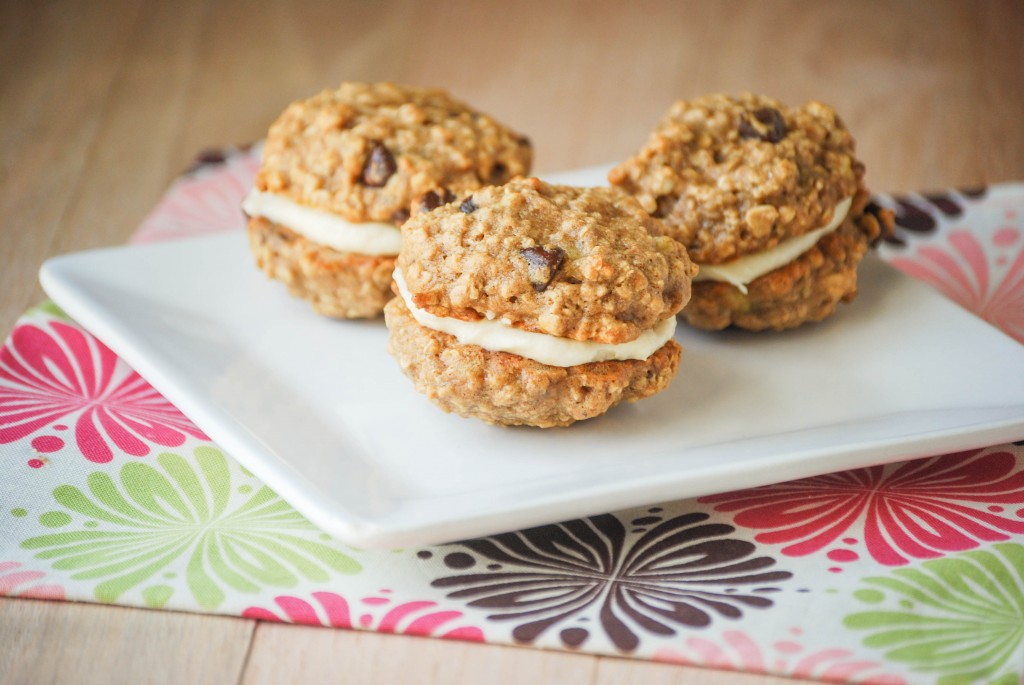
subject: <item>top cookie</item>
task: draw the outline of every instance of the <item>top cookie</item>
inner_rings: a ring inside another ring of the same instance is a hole
[[[398,263],[415,304],[433,314],[466,320],[499,319],[521,329],[574,339],[616,344],[631,341],[661,321],[676,314],[690,298],[690,282],[696,271],[682,246],[668,236],[663,223],[647,214],[635,200],[613,189],[555,186],[530,178],[478,190],[461,200],[414,216],[403,226],[403,246]]]
[[[528,139],[441,91],[384,83],[371,84],[346,82],[336,90],[326,90],[309,99],[292,103],[270,128],[263,152],[263,162],[255,183],[257,190],[281,194],[303,205],[333,212],[352,222],[383,221],[400,225],[407,218],[414,199],[430,191],[444,197],[446,191],[460,193],[529,173],[533,150]]]
[[[783,240],[812,231],[828,223],[837,204],[862,189],[863,165],[854,158],[854,140],[832,108],[817,101],[791,108],[771,98],[746,94],[736,97],[713,95],[674,104],[637,155],[610,171],[609,181],[637,198],[646,211],[664,219],[676,238],[685,244],[693,261],[703,264],[720,264],[744,255],[772,248]]]

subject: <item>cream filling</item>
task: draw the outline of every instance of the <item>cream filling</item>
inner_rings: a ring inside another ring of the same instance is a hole
[[[259,191],[254,188],[243,201],[242,209],[249,217],[260,217],[284,226],[314,242],[344,252],[351,252],[369,255],[397,255],[401,248],[401,234],[398,228],[390,224],[381,222],[350,222],[333,213],[304,206],[280,195]]]
[[[517,329],[499,320],[464,321],[452,318],[436,316],[414,305],[401,271],[396,268],[394,279],[403,300],[417,322],[422,326],[452,335],[462,344],[476,345],[490,351],[507,352],[531,359],[550,366],[567,367],[593,362],[613,360],[645,360],[673,337],[676,326],[676,317],[668,317],[654,328],[643,333],[636,340],[619,344],[609,344],[575,340]]]
[[[833,218],[827,225],[803,235],[794,237],[779,243],[776,247],[754,254],[744,256],[722,264],[699,264],[700,270],[694,281],[710,280],[727,282],[735,286],[743,293],[747,293],[747,285],[759,277],[789,263],[814,246],[821,237],[837,229],[847,216],[853,198],[846,198],[837,204]]]

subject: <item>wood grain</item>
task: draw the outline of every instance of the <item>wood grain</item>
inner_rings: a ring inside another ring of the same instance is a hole
[[[721,685],[746,681],[733,672],[715,671],[678,665],[649,663],[617,658],[555,652],[542,650],[309,627],[260,624],[257,628],[251,654],[241,681],[243,685],[277,685],[285,683],[335,683],[342,673],[348,682],[372,684],[413,683],[557,683],[567,685]],[[756,681],[760,685],[784,685],[811,681],[760,676]]]
[[[759,91],[793,103],[816,98],[836,106],[855,135],[873,187],[886,190],[937,188],[1024,178],[1024,40],[1024,5],[1016,0],[823,3],[806,0],[675,1],[522,0],[512,3],[394,1],[390,3],[265,0],[89,1],[35,2],[0,0],[0,327],[7,332],[21,312],[42,298],[35,276],[42,260],[58,253],[124,242],[174,178],[202,148],[256,141],[286,103],[347,79],[400,81],[441,87],[532,136],[538,171],[550,171],[615,161],[633,152],[672,101],[712,91]],[[346,675],[349,682],[492,682],[557,681],[575,683],[776,683],[776,679],[580,655],[275,625],[225,618],[96,606],[0,600],[0,681],[14,682],[134,682],[318,682]]]
[[[218,684],[236,682],[245,662],[253,630],[253,621],[230,618],[72,603],[9,599],[0,602],[0,681],[7,685],[39,685],[76,683],[101,685]]]

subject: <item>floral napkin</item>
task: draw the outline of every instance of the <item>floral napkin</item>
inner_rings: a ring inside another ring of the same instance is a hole
[[[454,544],[380,552],[350,548],[322,533],[217,446],[113,353],[48,302],[24,314],[0,352],[0,594],[216,613],[270,620],[566,650],[851,683],[1020,683],[1024,669],[1024,447],[1022,442],[617,512]],[[878,250],[890,262],[1024,342],[1024,184],[875,199],[898,213],[898,234]],[[132,240],[146,242],[243,227],[238,202],[250,186],[258,162],[252,150],[207,153],[167,193]],[[1020,369],[1008,369],[1007,383],[1021,383]]]

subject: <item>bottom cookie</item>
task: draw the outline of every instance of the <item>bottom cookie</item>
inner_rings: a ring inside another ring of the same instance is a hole
[[[292,295],[309,301],[315,311],[326,316],[338,318],[372,318],[380,315],[385,303],[392,298],[391,282],[397,256],[377,256],[343,252],[312,242],[286,227],[261,218],[250,218],[248,226],[249,243],[259,268],[271,278],[286,284]]]
[[[601,415],[620,402],[631,402],[648,397],[666,388],[678,369],[682,348],[672,339],[645,360],[594,362],[571,367],[550,366],[511,353],[487,351],[479,346],[460,344],[454,336],[424,327],[415,320],[401,298],[395,298],[386,305],[384,312],[389,334],[388,349],[418,391],[426,395],[445,411],[495,424],[546,427],[564,426]]]
[[[857,291],[857,267],[872,242],[879,237],[883,229],[872,214],[864,214],[856,220],[848,220],[836,231],[823,237],[816,245],[793,261],[751,282],[745,294],[729,283],[713,281],[701,281],[693,283],[691,299],[680,315],[691,326],[707,330],[719,330],[731,326],[752,330],[782,330],[821,320],[833,314],[839,303],[853,301]]]

